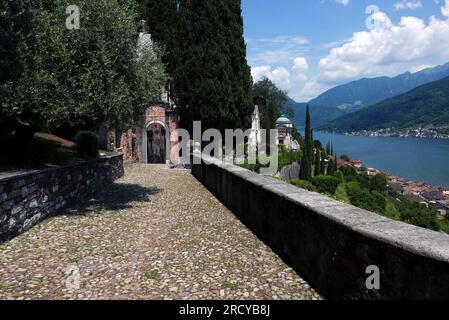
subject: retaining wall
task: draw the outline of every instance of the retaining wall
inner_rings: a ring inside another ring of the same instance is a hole
[[[449,236],[403,223],[394,221],[373,213],[335,201],[325,196],[300,189],[269,177],[264,177],[244,169],[209,159],[214,163],[207,165],[203,162],[192,167],[192,174],[224,202],[249,229],[268,245],[305,279],[308,283],[325,297],[332,299],[449,299]],[[368,290],[366,283],[372,273],[366,273],[369,266],[377,266],[380,271],[380,290]]]
[[[44,219],[58,212],[65,207],[74,203],[81,201],[101,188],[110,183],[124,174],[122,155],[104,157],[74,165],[59,167],[0,176],[0,243],[18,235]]]

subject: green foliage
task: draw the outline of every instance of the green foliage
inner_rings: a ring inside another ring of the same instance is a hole
[[[399,206],[400,216],[401,220],[407,223],[433,230],[438,231],[440,228],[438,224],[436,212],[426,207],[425,205],[414,202],[408,201],[403,201]]]
[[[2,90],[5,94],[0,105],[0,113],[24,123],[30,123],[40,130],[51,131],[62,127],[79,128],[92,128],[105,121],[114,126],[126,124],[144,111],[149,102],[159,99],[161,86],[165,83],[166,78],[157,48],[146,47],[142,49],[139,56],[137,52],[137,17],[133,0],[99,0],[95,1],[85,0],[76,1],[82,14],[80,30],[68,30],[65,25],[67,0],[54,0],[50,4],[45,1],[34,1],[30,4],[32,29],[19,35],[17,50],[18,59],[23,63],[23,72],[12,81],[2,84]]]
[[[344,183],[340,183],[335,193],[335,199],[344,203],[349,204],[351,203],[346,191],[346,184]]]
[[[333,159],[335,158],[330,158],[328,164],[327,174],[331,176],[335,174],[337,170],[337,165],[335,160]]]
[[[303,180],[290,180],[289,183],[300,188],[305,189],[312,192],[317,192],[317,189],[311,182]]]
[[[345,182],[345,178],[343,174],[340,170],[337,170],[334,175],[341,183]]]
[[[371,191],[385,192],[386,191],[386,187],[387,185],[385,183],[385,189],[382,188],[383,184],[380,182],[374,182],[374,185],[378,185],[379,186],[375,188],[371,188],[372,184],[373,184],[372,179],[367,173],[368,172],[362,172],[354,175],[355,179],[358,182],[362,188],[368,189]]]
[[[400,220],[400,213],[398,209],[396,208],[395,204],[396,200],[390,197],[386,197],[386,204],[384,212],[384,216],[394,220]]]
[[[319,150],[317,149],[315,153],[314,164],[314,176],[318,176],[321,175],[321,154]]]
[[[274,129],[276,121],[283,113],[288,100],[287,92],[280,89],[268,78],[264,78],[253,85],[252,92],[254,104],[259,106],[259,108],[261,115],[261,127],[267,130]]]
[[[341,182],[338,178],[331,176],[317,176],[312,179],[312,183],[317,189],[320,193],[324,193],[334,195],[337,189]]]
[[[279,144],[278,147],[281,153],[282,152],[288,151],[287,150],[286,145],[284,144]]]
[[[285,152],[280,152],[278,155],[278,166],[280,169],[295,162],[299,163],[301,158],[302,158],[302,152],[300,151],[283,151]]]
[[[99,136],[95,133],[86,131],[82,131],[77,134],[77,135],[75,139],[75,143],[76,143],[80,152],[93,157],[98,155],[99,145]]]
[[[382,174],[378,174],[371,178],[370,185],[370,189],[373,191],[381,192],[382,193],[386,191],[388,186],[388,178],[386,175]]]
[[[349,166],[344,166],[346,167],[341,167],[339,170],[342,172],[346,179],[348,178],[357,176],[357,172],[354,168]]]
[[[344,154],[340,156],[340,159],[350,162],[351,160],[349,156],[345,154]]]
[[[360,185],[356,182],[349,182],[346,187],[347,193],[350,200],[353,205],[358,207],[364,209],[382,214],[385,208],[386,203],[384,197],[380,194],[376,192],[372,193],[368,190],[360,187]]]

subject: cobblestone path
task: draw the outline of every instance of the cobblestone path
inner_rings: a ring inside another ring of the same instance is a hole
[[[88,203],[73,210],[77,215],[68,214],[51,218],[18,237],[0,246],[0,299],[319,299],[318,295],[278,257],[243,225],[188,172],[169,170],[162,166],[131,165],[126,168],[126,176],[104,190]]]

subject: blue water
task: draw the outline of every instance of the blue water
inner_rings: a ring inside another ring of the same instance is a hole
[[[373,167],[385,172],[405,178],[413,180],[423,181],[434,186],[449,187],[449,140],[406,138],[349,136],[319,132],[314,132],[314,139],[322,142],[324,147],[328,141],[333,141],[334,150],[338,155],[347,154],[353,159],[359,159],[363,161],[365,167]]]

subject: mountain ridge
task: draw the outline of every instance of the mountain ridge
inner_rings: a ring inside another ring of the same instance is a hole
[[[414,73],[406,72],[393,77],[389,77],[385,76],[372,78],[364,78],[340,85],[330,89],[308,102],[311,107],[313,126],[321,126],[347,114],[359,111],[393,97],[401,95],[427,83],[439,80],[449,76],[449,63],[431,68],[427,68]],[[292,107],[296,112],[295,121],[299,124],[304,122],[300,120],[304,117],[306,103],[297,103]]]
[[[320,129],[325,130],[348,133],[373,130],[382,130],[387,129],[395,131],[416,129],[430,127],[449,127],[449,75],[448,77],[420,86],[408,92],[393,98],[387,99],[377,104],[354,113],[343,116],[326,125],[320,127]]]

